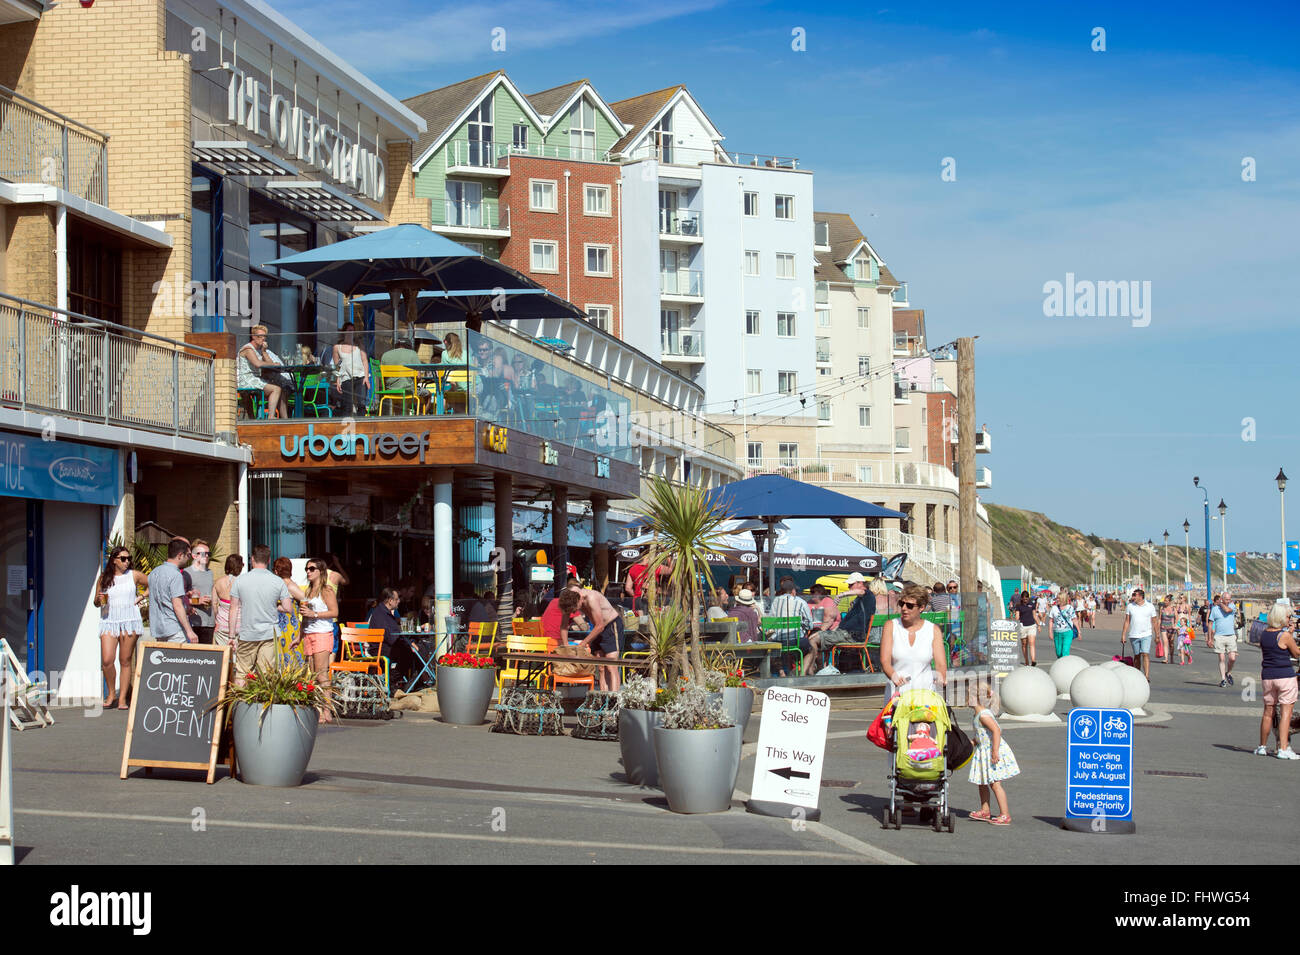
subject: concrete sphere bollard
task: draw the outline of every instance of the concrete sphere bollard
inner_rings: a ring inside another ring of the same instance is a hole
[[[1071,654],[1060,658],[1053,663],[1049,672],[1059,694],[1068,694],[1071,682],[1077,674],[1088,667],[1087,661],[1079,656]]]
[[[1150,697],[1150,687],[1147,678],[1138,670],[1132,667],[1124,666],[1115,671],[1119,677],[1122,685],[1123,693],[1122,707],[1131,710],[1135,710],[1144,706]]]
[[[1117,660],[1110,660],[1099,664],[1100,668],[1111,670],[1124,668],[1133,669],[1129,665]]]
[[[1077,674],[1070,686],[1071,704],[1076,707],[1103,708],[1116,708],[1121,706],[1124,697],[1123,684],[1119,675],[1104,666],[1091,666]]]
[[[1037,668],[1021,666],[1003,680],[1000,689],[1001,701],[1007,713],[1015,716],[1048,715],[1053,712],[1056,699],[1055,683],[1046,671]]]

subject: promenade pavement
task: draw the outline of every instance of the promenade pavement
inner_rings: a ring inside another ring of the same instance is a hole
[[[1135,734],[1136,835],[1070,834],[1057,828],[1065,799],[1065,724],[1001,724],[1023,771],[1007,785],[1014,825],[1001,829],[964,818],[979,803],[963,769],[952,782],[952,801],[959,817],[954,835],[907,823],[899,832],[881,829],[888,756],[863,738],[875,709],[833,705],[821,796],[822,822],[804,825],[745,813],[742,802],[751,784],[758,715],[750,723],[735,803],[730,812],[690,817],[669,812],[661,793],[623,782],[617,743],[490,734],[487,727],[458,728],[418,714],[389,722],[354,721],[321,730],[305,785],[290,790],[246,786],[221,771],[211,787],[198,774],[161,770],[118,778],[125,719],[115,712],[86,719],[79,710],[58,709],[56,726],[14,734],[16,851],[23,864],[269,863],[853,863],[1290,863],[1295,847],[1273,835],[1296,789],[1299,766],[1253,755],[1261,705],[1250,697],[1259,673],[1259,650],[1243,646],[1236,688],[1220,689],[1214,655],[1201,643],[1190,667],[1152,665],[1153,699]],[[1085,630],[1075,651],[1097,663],[1118,651],[1118,616],[1101,616],[1099,630]],[[1049,639],[1038,655],[1044,668],[1053,661]]]

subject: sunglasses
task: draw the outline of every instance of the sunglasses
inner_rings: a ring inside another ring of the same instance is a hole
[[[307,565],[306,570],[310,572],[311,571],[315,571],[319,572],[321,568],[316,565]]]
[[[912,609],[917,608],[920,606],[918,603],[911,601],[900,601],[899,604],[900,607],[906,609]]]
[[[191,556],[198,557],[208,557],[211,553],[207,551],[194,551]]]
[[[129,563],[132,559],[127,555],[119,555],[113,559],[120,561],[125,561]]]

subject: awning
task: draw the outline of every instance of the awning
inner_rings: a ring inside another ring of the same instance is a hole
[[[881,555],[855,540],[828,519],[792,519],[776,526],[776,536],[774,563],[777,568],[804,571],[875,574],[881,569]],[[710,562],[727,566],[757,566],[756,544],[750,530],[756,521],[724,521],[720,529],[728,532],[714,545],[721,557]],[[618,552],[619,560],[637,559],[648,548],[653,535],[643,534],[622,544]]]
[[[276,200],[321,222],[383,222],[383,216],[357,199],[329,184],[313,180],[299,179],[272,181],[268,182],[262,191]]]
[[[260,177],[301,176],[300,171],[263,147],[243,141],[197,141],[192,144],[193,159],[227,176],[256,176]]]

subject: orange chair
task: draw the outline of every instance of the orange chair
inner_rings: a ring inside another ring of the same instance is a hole
[[[551,689],[555,689],[560,685],[584,685],[594,689],[594,676],[590,674],[571,676],[555,674],[552,666],[548,671],[547,681]],[[513,630],[516,635],[537,639],[544,639],[541,618],[531,620],[514,619],[513,624]],[[544,640],[544,652],[553,652],[557,644],[550,640]]]
[[[383,677],[386,691],[390,692],[388,671],[390,662],[381,654],[370,655],[370,646],[381,647],[385,633],[383,629],[348,626],[342,626],[341,631],[342,659],[330,665],[330,672],[347,672],[373,674]]]
[[[468,636],[466,652],[480,656],[491,656],[495,645],[498,625],[496,621],[484,623],[469,623],[467,630]]]

